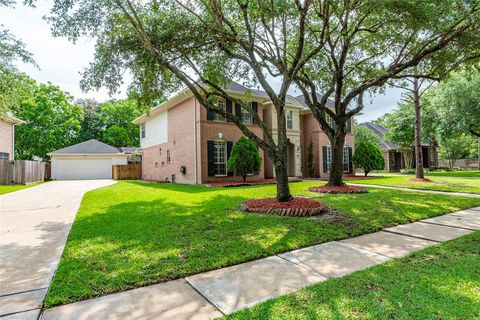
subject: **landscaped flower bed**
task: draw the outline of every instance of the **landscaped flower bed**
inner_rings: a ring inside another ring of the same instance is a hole
[[[273,184],[277,183],[275,179],[265,179],[261,180],[257,180],[244,182],[242,181],[232,181],[214,182],[210,182],[205,184],[206,186],[213,187],[238,187],[245,186],[258,185]],[[289,182],[299,182],[303,181],[301,179],[293,178],[289,178]]]
[[[368,193],[367,189],[363,187],[348,185],[344,185],[342,186],[321,186],[311,187],[310,186],[309,191],[314,192],[324,193],[337,194],[353,194],[364,193]]]
[[[281,202],[274,198],[255,199],[244,202],[240,207],[242,211],[249,212],[269,214],[274,214],[284,216],[297,216],[301,217],[317,215],[327,212],[327,208],[323,202],[303,197],[294,197],[291,201],[285,202]]]

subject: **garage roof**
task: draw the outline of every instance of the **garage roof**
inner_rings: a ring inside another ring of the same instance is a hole
[[[62,154],[116,154],[123,153],[119,149],[94,139],[86,141],[64,148],[54,151],[49,153],[49,155]]]

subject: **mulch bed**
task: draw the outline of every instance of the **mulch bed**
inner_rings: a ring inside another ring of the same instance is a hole
[[[432,180],[427,178],[413,178],[408,181],[412,182],[432,182]]]
[[[302,217],[318,215],[327,212],[328,209],[323,202],[304,197],[294,197],[291,201],[285,202],[280,202],[275,199],[277,198],[266,198],[249,200],[240,205],[240,209],[245,212],[261,213],[266,214],[272,214],[283,216],[295,216]]]
[[[345,186],[322,186],[310,187],[308,191],[321,193],[338,194],[351,194],[368,193],[368,190],[364,187],[348,185],[343,185]]]
[[[242,181],[233,181],[213,182],[209,182],[205,184],[206,186],[213,187],[238,187],[245,186],[258,185],[273,184],[277,183],[275,179],[265,179],[261,180],[257,180],[244,182]],[[302,181],[301,179],[289,178],[289,182],[298,182]]]
[[[372,176],[356,175],[347,175],[343,176],[343,179],[347,179],[351,180],[358,179],[367,179],[378,178],[382,178],[385,176]]]

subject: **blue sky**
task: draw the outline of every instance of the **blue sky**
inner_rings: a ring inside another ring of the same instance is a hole
[[[79,84],[81,77],[80,72],[92,61],[94,53],[94,39],[81,38],[75,45],[64,38],[56,38],[52,36],[47,22],[41,18],[48,13],[52,2],[44,0],[38,0],[35,9],[18,4],[15,8],[8,8],[0,7],[0,23],[21,40],[26,43],[28,50],[33,53],[35,59],[40,68],[38,69],[30,65],[19,64],[18,68],[40,82],[51,82],[71,94],[76,98],[94,98],[99,101],[110,99],[107,90],[103,89],[97,92],[93,91],[85,93],[81,91]],[[365,98],[365,108],[362,115],[356,117],[359,122],[369,121],[377,118],[393,109],[400,98],[401,89],[387,89],[385,94],[376,96],[370,101]],[[114,98],[123,98],[124,94],[118,93]]]

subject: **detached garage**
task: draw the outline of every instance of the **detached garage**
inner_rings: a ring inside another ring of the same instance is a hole
[[[87,141],[54,151],[48,154],[51,158],[52,174],[52,179],[57,180],[71,180],[94,179],[112,179],[112,165],[127,165],[127,159],[129,155],[122,152],[119,149],[94,139]]]

